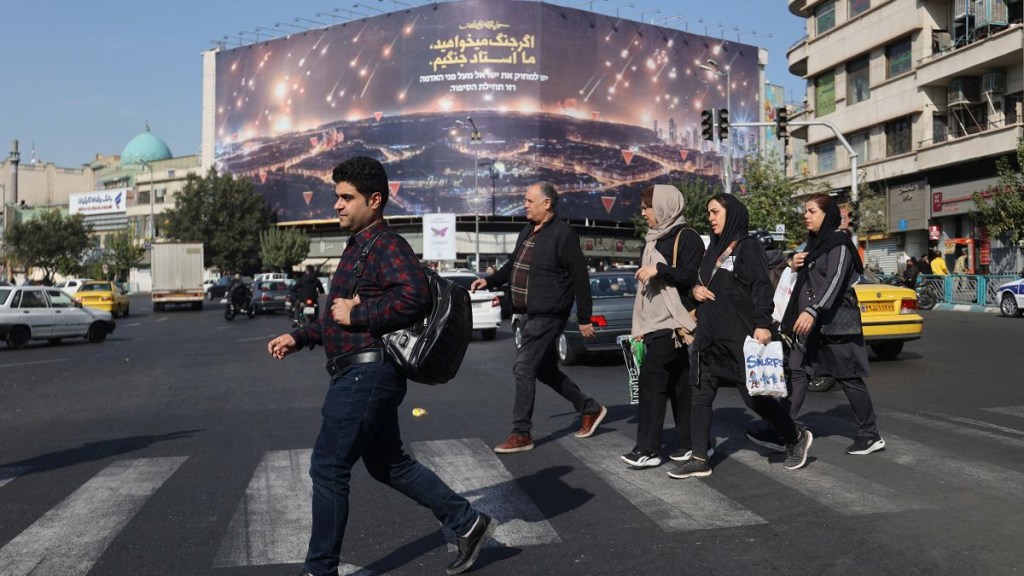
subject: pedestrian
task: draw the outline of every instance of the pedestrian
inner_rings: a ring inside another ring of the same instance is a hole
[[[823,327],[833,322],[840,322],[840,307],[846,306],[859,318],[859,307],[853,287],[864,268],[852,243],[839,228],[839,210],[833,199],[825,194],[816,194],[805,202],[805,222],[809,233],[805,250],[794,257],[794,267],[798,272],[794,293],[783,319],[783,330],[793,336],[789,359],[791,395],[782,404],[788,405],[791,417],[797,417],[807,392],[809,378],[821,373],[833,376],[842,388],[853,410],[859,429],[853,444],[846,449],[847,454],[863,455],[884,449],[885,443],[878,431],[873,405],[864,380],[869,371],[863,333],[859,321],[852,323],[853,329],[844,335],[827,335]],[[759,435],[748,433],[747,438],[756,444],[778,450],[782,446],[763,433]]]
[[[582,417],[581,427],[574,435],[578,438],[590,437],[608,412],[604,406],[582,393],[578,385],[558,368],[555,344],[566,325],[575,299],[580,332],[584,338],[591,339],[596,335],[591,319],[592,305],[588,271],[576,233],[567,222],[558,217],[556,210],[558,195],[554,185],[546,181],[530,185],[525,195],[524,206],[528,223],[519,234],[513,254],[503,266],[490,277],[474,280],[471,290],[490,289],[510,283],[513,312],[526,313],[522,331],[522,343],[516,354],[513,370],[516,385],[512,432],[505,441],[493,449],[500,454],[521,452],[533,449],[532,424],[537,379],[571,402]]]
[[[958,248],[958,255],[955,260],[954,265],[954,274],[965,275],[969,273],[968,264],[968,259],[966,251],[960,250]]]
[[[357,157],[340,163],[332,170],[337,199],[334,206],[341,226],[351,234],[333,277],[329,294],[330,312],[308,326],[270,340],[267,350],[278,360],[310,343],[324,345],[331,382],[322,407],[322,425],[312,453],[310,473],[313,482],[312,529],[302,576],[337,575],[348,514],[349,483],[353,465],[361,458],[371,476],[430,509],[442,525],[457,535],[457,557],[447,568],[448,575],[468,571],[496,527],[496,522],[483,513],[477,513],[466,499],[450,489],[436,474],[403,451],[397,411],[407,391],[407,381],[384,352],[381,334],[418,323],[429,308],[430,292],[425,274],[407,241],[389,229],[382,216],[389,194],[387,175],[382,165],[373,158]],[[367,257],[358,294],[351,294],[355,280],[353,269],[364,246],[376,237]]]
[[[326,293],[323,284],[316,275],[313,265],[306,265],[304,273],[296,281],[292,290],[295,294],[299,302],[303,302],[307,299],[317,300],[321,294]]]
[[[935,250],[930,261],[931,273],[935,275],[949,275],[949,270],[941,253]]]
[[[902,279],[904,286],[913,289],[916,287],[918,278],[920,271],[918,267],[918,263],[912,256],[908,260],[906,268],[904,271]]]
[[[689,311],[696,307],[689,293],[696,283],[699,266],[704,253],[704,244],[698,233],[686,224],[684,213],[684,198],[677,188],[666,184],[645,187],[641,192],[641,213],[649,226],[642,255],[641,267],[634,273],[639,285],[634,304],[631,333],[635,339],[642,340],[646,348],[638,379],[638,420],[635,447],[620,458],[633,467],[653,467],[661,464],[662,433],[667,404],[671,404],[675,430],[679,446],[670,456],[671,460],[682,461],[692,456],[690,421],[691,399],[689,376],[689,349],[678,330],[686,328],[691,334],[697,326]]]
[[[921,255],[920,259],[918,260],[918,264],[919,274],[925,275],[927,274],[931,274],[931,265],[928,253],[926,253]]]
[[[768,272],[767,257],[763,246],[748,234],[749,218],[746,206],[732,194],[717,194],[708,201],[707,209],[712,232],[708,249],[703,256],[693,296],[698,303],[696,338],[691,348],[696,358],[690,358],[695,373],[690,376],[694,386],[692,393],[692,431],[693,457],[668,473],[673,478],[706,477],[713,473],[708,459],[713,402],[719,388],[723,386],[735,387],[746,405],[765,420],[776,434],[785,439],[787,453],[784,465],[787,469],[798,469],[805,465],[813,437],[810,431],[797,427],[787,411],[777,399],[765,396],[751,397],[745,385],[744,339],[750,335],[764,345],[771,341],[770,328],[774,294]]]

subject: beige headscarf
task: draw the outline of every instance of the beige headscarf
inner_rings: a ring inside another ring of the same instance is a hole
[[[696,325],[692,317],[686,312],[675,286],[670,285],[661,278],[653,278],[639,288],[635,299],[631,332],[635,337],[662,329],[670,329],[674,331],[681,327],[691,331],[695,329]],[[657,224],[649,229],[645,237],[646,243],[643,251],[641,266],[655,266],[660,263],[668,264],[656,247],[657,241],[668,235],[672,228],[686,223],[684,215],[684,199],[679,189],[669,185],[654,185],[652,206]]]

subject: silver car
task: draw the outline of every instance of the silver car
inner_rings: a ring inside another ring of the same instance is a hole
[[[32,340],[45,340],[53,344],[59,343],[65,338],[84,338],[93,343],[103,342],[116,325],[109,312],[82,307],[63,291],[55,287],[29,286],[0,286],[0,338],[12,349],[22,348]]]

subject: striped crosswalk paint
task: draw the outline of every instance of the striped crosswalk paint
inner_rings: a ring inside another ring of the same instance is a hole
[[[0,549],[0,576],[68,576],[85,575],[119,533],[149,498],[177,469],[187,457],[168,457],[117,461],[108,466]]]
[[[693,480],[676,480],[669,477],[665,467],[651,470],[632,470],[618,456],[634,444],[632,440],[617,432],[608,432],[582,440],[571,437],[562,438],[557,441],[603,479],[625,498],[666,531],[682,531],[741,526],[767,523],[764,519],[712,488],[705,482]]]
[[[303,563],[311,529],[311,516],[312,482],[308,473],[311,455],[311,449],[268,452],[264,455],[253,474],[245,494],[230,522],[227,534],[214,560],[214,567],[257,566],[275,564]],[[368,574],[372,573],[349,564],[344,564],[338,568],[341,574]]]
[[[1024,431],[1008,428],[977,420],[949,415],[933,414],[928,417],[914,414],[899,412],[886,412],[885,416],[924,427],[990,442],[1013,447],[1024,447]],[[986,428],[1000,433],[983,430],[976,428]],[[1009,437],[1001,433],[1008,433],[1017,437]]]
[[[479,439],[452,439],[446,440],[414,442],[411,447],[416,459],[431,469],[454,490],[473,502],[476,509],[491,516],[500,522],[493,539],[507,546],[520,546],[555,543],[561,541],[558,535],[536,506],[518,486],[515,479],[502,464],[495,453]]]
[[[31,469],[32,468],[25,466],[23,467],[12,467],[0,468],[0,488]]]
[[[984,410],[986,411],[1013,416],[1024,418],[1024,406],[1009,406],[1005,407],[988,408]]]

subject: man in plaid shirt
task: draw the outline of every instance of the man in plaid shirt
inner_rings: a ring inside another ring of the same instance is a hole
[[[361,458],[372,476],[432,510],[439,521],[457,535],[458,555],[446,570],[449,575],[468,571],[498,523],[473,509],[466,499],[452,491],[436,474],[403,452],[397,412],[406,392],[407,380],[387,358],[381,337],[388,332],[407,327],[421,320],[430,307],[430,292],[424,272],[406,240],[390,230],[382,217],[389,190],[386,172],[377,160],[358,156],[337,165],[332,173],[337,199],[335,206],[341,227],[351,234],[332,280],[328,298],[332,305],[329,313],[307,327],[277,337],[268,343],[268,352],[278,360],[308,344],[321,344],[325,349],[331,382],[324,402],[322,426],[312,453],[310,473],[313,483],[313,512],[312,531],[302,576],[337,575],[348,512],[349,483],[352,466]],[[351,294],[355,281],[353,271],[363,247],[373,242],[366,259],[358,294]]]

